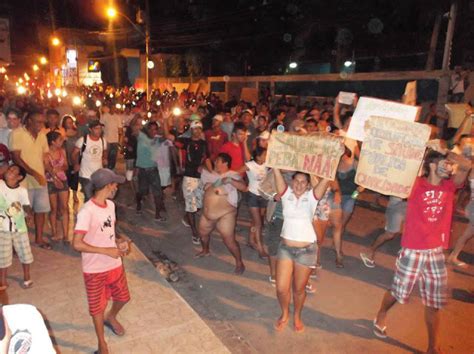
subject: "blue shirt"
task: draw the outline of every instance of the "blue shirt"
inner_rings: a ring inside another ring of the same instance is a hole
[[[162,139],[157,137],[158,138],[149,138],[144,132],[140,132],[138,136],[137,143],[137,153],[136,166],[140,168],[150,168],[157,167],[155,156],[155,151],[156,147],[160,144]]]

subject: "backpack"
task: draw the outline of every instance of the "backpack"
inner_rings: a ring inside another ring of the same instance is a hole
[[[87,138],[89,134],[87,132],[83,137],[83,143],[80,150],[79,159],[79,164],[80,164],[82,160],[83,154],[87,146]],[[102,144],[102,153],[104,153],[105,149],[105,145],[103,137],[102,136],[100,137]]]

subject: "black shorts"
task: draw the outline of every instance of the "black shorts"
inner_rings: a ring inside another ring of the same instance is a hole
[[[256,195],[251,192],[248,192],[247,195],[248,206],[254,208],[266,208],[268,203],[268,200],[267,200],[261,196]]]

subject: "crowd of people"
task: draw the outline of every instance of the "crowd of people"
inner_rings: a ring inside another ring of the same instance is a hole
[[[291,291],[294,304],[294,331],[301,332],[305,329],[301,316],[306,294],[316,291],[310,281],[321,267],[320,250],[331,224],[336,267],[344,268],[343,236],[345,228],[351,218],[358,196],[365,190],[354,182],[361,147],[361,143],[345,137],[357,103],[357,98],[349,105],[340,103],[338,97],[324,101],[293,101],[283,96],[277,99],[266,96],[254,105],[234,99],[224,103],[214,94],[154,90],[148,103],[144,94],[128,88],[122,90],[95,85],[73,89],[81,98],[81,105],[38,91],[27,97],[7,93],[1,98],[0,131],[0,194],[3,198],[0,209],[1,225],[0,290],[7,289],[6,272],[12,261],[12,246],[17,253],[24,270],[23,288],[34,286],[29,271],[33,259],[28,234],[28,224],[34,231],[34,244],[50,251],[56,242],[71,243],[83,256],[83,269],[91,315],[97,332],[100,353],[107,353],[103,325],[108,325],[116,335],[123,335],[125,330],[115,316],[130,298],[120,257],[129,251],[129,238],[115,238],[115,210],[111,200],[121,182],[135,194],[136,214],[142,214],[144,198],[151,198],[155,207],[154,220],[165,227],[168,219],[163,190],[168,189],[173,198],[184,202],[181,223],[191,231],[190,242],[201,247],[195,258],[210,256],[210,233],[216,229],[235,261],[235,274],[246,272],[240,246],[235,237],[236,220],[242,205],[248,205],[251,220],[247,242],[269,265],[269,282],[275,285],[282,314],[274,325],[277,331],[283,330],[290,319]],[[469,108],[459,130],[447,128],[446,119],[432,104],[427,115],[420,118],[419,122],[430,125],[432,133],[422,170],[414,185],[408,201],[390,196],[385,215],[385,232],[377,237],[370,248],[359,253],[364,265],[373,269],[377,248],[402,233],[402,250],[398,256],[393,284],[385,296],[374,322],[374,334],[386,338],[385,318],[388,310],[397,302],[405,303],[418,280],[425,307],[429,338],[428,352],[435,353],[439,310],[446,302],[447,276],[443,248],[448,248],[451,222],[455,209],[469,218],[469,224],[446,261],[455,266],[467,266],[458,257],[465,243],[473,236],[474,210],[474,174],[469,172],[471,167],[473,130],[468,136],[461,134],[474,113]],[[344,137],[335,181],[321,179],[304,173],[272,169],[265,165],[269,139],[275,131],[303,135],[321,132]],[[84,203],[76,218],[69,214],[69,200],[77,204],[83,195]],[[123,154],[125,164],[125,177],[115,173],[118,157]],[[112,309],[105,315],[108,295],[114,299]],[[74,235],[69,235],[69,223],[76,219]],[[47,219],[50,226],[49,239],[44,231]],[[271,184],[272,194],[262,187],[264,183]]]

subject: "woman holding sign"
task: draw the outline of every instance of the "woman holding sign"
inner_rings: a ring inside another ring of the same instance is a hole
[[[276,283],[277,295],[282,313],[274,326],[277,331],[282,331],[286,326],[289,320],[289,309],[291,297],[290,289],[293,289],[294,313],[294,331],[299,332],[304,331],[304,325],[301,319],[301,313],[306,296],[305,287],[308,281],[311,271],[316,266],[317,240],[312,221],[318,201],[324,194],[329,184],[329,180],[323,179],[311,189],[310,175],[300,172],[294,173],[290,186],[287,185],[279,169],[274,169],[276,191],[281,197],[284,221],[281,233],[281,241],[277,252]]]

